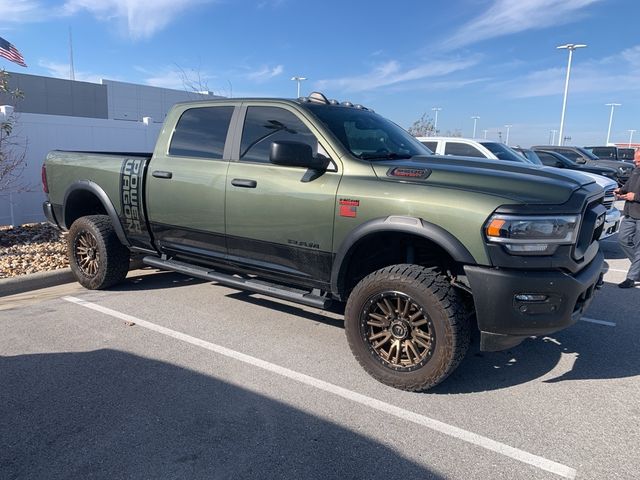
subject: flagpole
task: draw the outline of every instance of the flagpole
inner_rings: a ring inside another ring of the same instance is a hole
[[[74,65],[73,55],[72,36],[71,28],[69,25],[69,43],[70,65],[70,80],[75,80]]]

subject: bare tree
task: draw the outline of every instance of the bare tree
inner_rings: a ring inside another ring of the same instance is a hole
[[[434,124],[431,118],[426,115],[428,114],[422,113],[424,114],[409,127],[408,132],[412,135],[416,137],[420,137],[435,136],[436,132],[435,131]]]
[[[8,111],[0,113],[0,192],[6,193],[25,190],[26,186],[22,182],[22,173],[26,165],[26,142],[15,134],[14,129],[16,118],[14,110]],[[9,84],[9,74],[4,70],[0,68],[0,98],[10,101],[12,108],[24,95],[20,90],[16,89],[11,90]]]
[[[227,80],[228,85],[228,89],[222,89],[218,92],[210,89],[208,82],[202,75],[199,65],[197,69],[192,69],[188,72],[178,64],[175,64],[177,69],[185,91],[193,93],[195,99],[201,99],[203,94],[210,94],[224,96],[230,98],[233,96],[232,91],[232,85],[231,81]]]

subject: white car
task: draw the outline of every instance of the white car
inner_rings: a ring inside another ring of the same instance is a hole
[[[488,140],[475,140],[458,137],[416,137],[420,142],[436,154],[441,155],[451,155],[482,158],[497,160],[515,161],[523,163],[523,157],[506,145],[499,142]],[[524,163],[528,163],[526,159]]]

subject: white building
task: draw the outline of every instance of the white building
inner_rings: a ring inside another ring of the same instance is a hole
[[[25,164],[20,183],[27,190],[18,192],[0,192],[0,225],[17,225],[45,220],[41,205],[45,198],[41,185],[41,165],[50,150],[70,150],[132,152],[152,152],[163,121],[170,108],[177,102],[207,98],[216,98],[213,94],[182,91],[108,80],[103,80],[97,84],[15,73],[10,73],[10,87],[20,89],[26,96],[15,105],[14,136],[25,148]],[[0,94],[0,122],[12,112],[11,99],[6,95]]]

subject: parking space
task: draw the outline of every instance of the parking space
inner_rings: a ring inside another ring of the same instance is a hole
[[[74,284],[1,300],[0,311],[0,478],[61,478],[78,477],[123,478],[400,478],[634,478],[640,469],[640,411],[638,407],[640,359],[636,338],[640,333],[640,289],[618,290],[628,265],[612,242],[602,244],[608,260],[604,284],[583,322],[549,337],[530,339],[508,352],[481,353],[476,337],[467,358],[451,377],[432,391],[420,394],[399,391],[377,383],[360,368],[347,347],[340,312],[327,312],[247,293],[171,273],[149,270],[132,272],[125,284],[108,291],[87,291]]]

